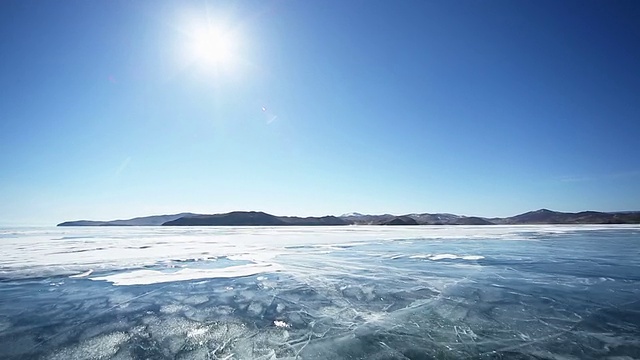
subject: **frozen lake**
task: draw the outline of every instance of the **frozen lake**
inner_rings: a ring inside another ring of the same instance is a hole
[[[608,359],[640,359],[640,225],[584,226],[430,226],[408,227],[361,226],[331,227],[122,227],[55,228],[0,228],[0,359]]]

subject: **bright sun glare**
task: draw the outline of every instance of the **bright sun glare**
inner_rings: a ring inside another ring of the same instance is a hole
[[[223,29],[210,26],[204,26],[195,29],[190,33],[189,52],[189,56],[192,62],[200,66],[216,71],[228,68],[234,65],[236,58],[236,51],[237,41],[231,32]]]

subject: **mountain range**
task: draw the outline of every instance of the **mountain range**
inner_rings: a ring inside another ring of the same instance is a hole
[[[368,215],[357,213],[351,213],[340,216],[306,217],[284,216],[276,216],[264,212],[248,211],[238,211],[212,215],[188,213],[142,217],[125,220],[99,221],[82,220],[63,222],[57,226],[329,226],[352,225],[509,225],[532,224],[640,224],[640,212],[608,212],[586,211],[574,213],[552,211],[547,209],[541,209],[509,217],[501,218],[489,218],[459,215],[444,213],[415,213],[398,216],[389,214],[375,215]]]

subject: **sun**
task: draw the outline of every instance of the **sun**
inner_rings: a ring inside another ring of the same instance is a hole
[[[219,65],[230,61],[232,57],[233,43],[228,34],[220,30],[214,29],[205,29],[199,31],[193,35],[191,46],[192,53],[196,61],[212,65]]]
[[[187,48],[188,55],[190,62],[200,67],[218,72],[232,68],[238,60],[237,56],[238,40],[233,32],[220,27],[216,27],[211,24],[195,28],[189,32]]]

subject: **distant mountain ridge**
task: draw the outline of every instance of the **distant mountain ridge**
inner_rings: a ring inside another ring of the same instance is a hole
[[[500,218],[488,218],[441,213],[431,214],[427,213],[417,214],[410,214],[398,216],[389,214],[375,215],[368,215],[357,213],[349,213],[338,217],[334,216],[312,217],[276,216],[264,212],[248,211],[238,211],[213,215],[186,213],[141,217],[125,220],[101,221],[82,220],[62,222],[56,226],[334,226],[357,225],[504,225],[549,224],[640,224],[640,211],[610,212],[585,211],[576,213],[557,212],[546,209],[539,209],[510,217]]]
[[[167,222],[181,218],[191,216],[195,216],[198,214],[188,213],[178,213],[180,214],[166,215],[157,215],[144,217],[140,217],[124,220],[100,221],[81,220],[64,222],[57,225],[58,226],[160,226]]]
[[[69,221],[58,224],[58,226],[331,226],[354,225],[516,225],[539,224],[640,224],[640,211],[611,212],[585,211],[574,213],[559,212],[546,209],[541,209],[509,217],[501,218],[489,218],[441,213],[433,214],[410,214],[398,216],[389,214],[375,215],[368,215],[357,213],[351,213],[340,216],[307,217],[287,216],[277,216],[258,211],[234,211],[229,213],[208,215],[202,214],[186,213],[140,217],[126,220],[98,221],[87,220]]]
[[[541,209],[502,219],[488,219],[496,224],[636,224],[640,223],[640,212],[617,212],[611,213],[591,211],[586,211],[575,213],[568,213],[552,211],[547,209]]]
[[[304,218],[298,217],[280,217],[262,212],[241,212],[241,211],[222,214],[188,216],[166,222],[161,225],[168,226],[288,226],[316,226],[323,225],[327,226],[332,225],[351,225],[346,221],[335,216],[315,217],[308,217]]]

